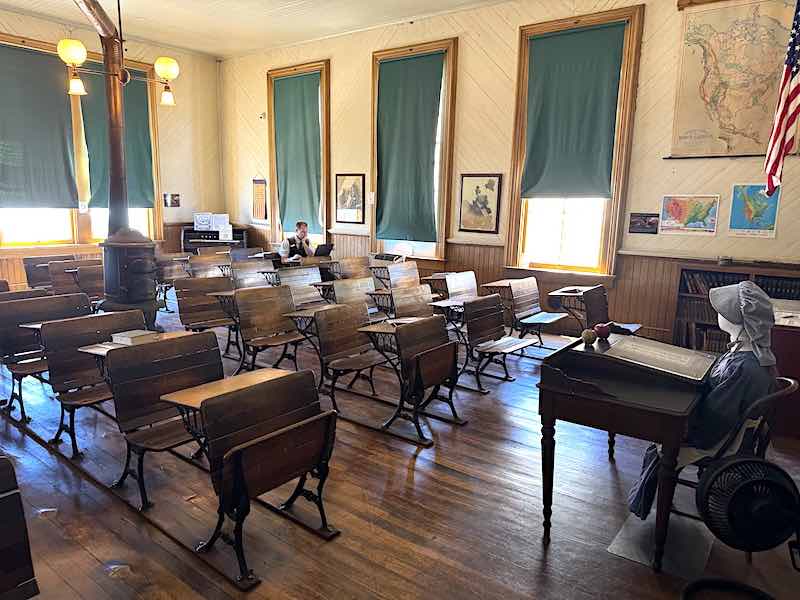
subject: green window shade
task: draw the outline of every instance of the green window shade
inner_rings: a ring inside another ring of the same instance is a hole
[[[302,220],[308,223],[310,233],[322,233],[319,212],[321,197],[321,145],[320,122],[320,72],[275,79],[273,90],[276,166],[280,220],[284,231],[293,231],[295,222]]]
[[[125,139],[125,153],[128,205],[132,208],[152,208],[155,194],[152,167],[152,145],[150,131],[148,93],[147,82],[131,79],[124,89]],[[83,121],[89,159],[91,198],[88,206],[95,208],[107,207],[110,191],[110,177],[108,128],[108,115],[105,76],[98,74],[83,74],[83,79],[87,92],[81,99]],[[86,67],[99,72],[103,69],[103,65],[87,63]],[[146,73],[130,70],[131,76],[146,77]]]
[[[444,52],[381,62],[379,71],[377,130],[377,178],[378,196],[376,210],[376,237],[380,239],[436,242],[437,238],[434,193],[434,173],[437,129],[444,64]]]
[[[74,153],[70,101],[66,93],[67,77],[66,66],[55,56],[0,44],[0,208],[78,208],[78,197],[74,163]]]
[[[556,196],[610,197],[615,124],[625,25],[620,23],[533,37],[529,42],[529,66],[526,147],[526,156],[521,189],[522,197]]]

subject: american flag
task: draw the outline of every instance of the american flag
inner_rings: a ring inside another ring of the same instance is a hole
[[[785,63],[779,91],[774,123],[768,146],[764,168],[767,179],[767,192],[770,197],[781,183],[781,176],[785,156],[791,153],[795,147],[796,122],[800,111],[800,77],[798,77],[800,53],[800,0],[798,0],[795,10]]]

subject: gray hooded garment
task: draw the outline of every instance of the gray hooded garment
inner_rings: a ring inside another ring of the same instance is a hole
[[[769,369],[777,363],[771,349],[771,330],[774,324],[774,315],[772,303],[764,291],[751,281],[745,281],[738,284],[711,289],[709,296],[713,308],[727,320],[743,327],[740,339],[729,344],[730,350],[715,362],[704,386],[703,395],[690,419],[686,445],[706,450],[713,448],[720,443],[754,402],[772,392],[775,380]],[[644,520],[650,511],[656,492],[658,466],[661,458],[654,444],[647,451],[644,458],[640,478],[629,493],[629,509]],[[735,351],[743,335],[752,343],[752,351]]]

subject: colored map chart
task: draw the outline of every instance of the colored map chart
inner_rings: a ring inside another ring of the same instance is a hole
[[[715,235],[719,201],[719,195],[689,195],[685,196],[673,195],[663,197],[660,214],[660,227],[659,232],[663,234],[686,234]]]
[[[731,235],[738,236],[761,237],[775,237],[775,233],[781,188],[777,188],[772,197],[766,195],[765,186],[760,184],[753,185],[733,185],[731,212],[729,231]]]
[[[769,137],[794,9],[794,0],[760,0],[739,5],[686,10],[676,102],[672,150],[672,156],[725,156],[747,154],[764,154]]]

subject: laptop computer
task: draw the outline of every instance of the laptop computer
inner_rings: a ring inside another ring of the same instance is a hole
[[[330,256],[332,251],[334,247],[334,244],[322,244],[317,246],[315,250],[314,256],[319,257],[325,257]]]

